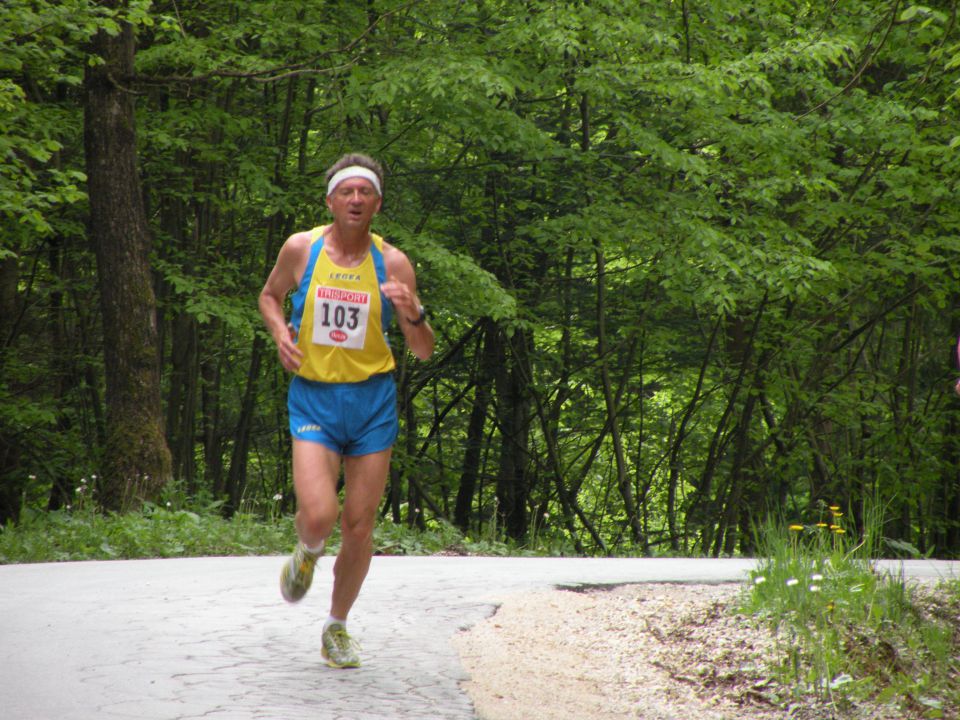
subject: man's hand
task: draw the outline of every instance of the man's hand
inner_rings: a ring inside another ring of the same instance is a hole
[[[303,354],[295,344],[295,333],[292,324],[286,325],[286,333],[278,333],[274,338],[277,346],[279,359],[284,369],[290,372],[294,372],[300,367]]]
[[[389,280],[381,285],[381,290],[392,303],[397,314],[409,322],[415,321],[419,318],[420,306],[416,295],[407,284],[399,280],[394,275],[390,275]]]
[[[416,324],[420,317],[420,303],[417,293],[417,281],[413,267],[404,253],[384,241],[384,257],[388,278],[381,286],[381,292],[393,306],[407,346],[414,356],[423,361],[427,360],[433,352],[435,339],[433,330],[427,321]]]

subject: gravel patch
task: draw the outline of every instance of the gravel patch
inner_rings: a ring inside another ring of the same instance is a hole
[[[889,706],[855,708],[838,716],[831,707],[785,702],[791,695],[771,678],[768,670],[777,660],[776,642],[770,632],[747,617],[732,612],[742,585],[642,584],[603,589],[565,590],[519,594],[505,598],[496,614],[454,637],[454,644],[470,677],[463,683],[481,720],[565,720],[580,717],[602,720],[640,719],[645,720],[822,720],[841,717],[859,720],[904,719],[904,714]]]

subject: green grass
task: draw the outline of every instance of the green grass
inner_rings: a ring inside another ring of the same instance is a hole
[[[18,523],[0,526],[0,564],[93,560],[286,554],[291,551],[295,538],[292,516],[273,513],[264,516],[240,512],[226,520],[215,506],[194,510],[169,508],[148,503],[140,512],[121,514],[104,514],[82,507],[67,511],[47,512],[26,511]],[[442,553],[478,555],[572,555],[572,548],[559,540],[541,536],[533,543],[523,546],[499,538],[492,532],[481,538],[466,537],[450,524],[436,521],[429,523],[426,530],[417,531],[381,518],[374,532],[375,553],[392,555],[428,555]],[[329,552],[336,552],[340,543],[337,530],[328,542]]]
[[[229,520],[214,512],[202,514],[188,510],[172,510],[148,504],[141,512],[106,515],[87,510],[25,514],[19,523],[0,528],[0,563],[50,562],[63,561],[186,557],[215,555],[257,555],[289,552],[294,535],[291,518],[280,518],[266,522],[247,514],[236,514]]]
[[[960,606],[960,584],[943,584],[933,592],[909,585],[902,576],[876,571],[872,562],[881,544],[879,515],[868,515],[863,535],[853,538],[839,508],[822,508],[820,521],[804,525],[771,522],[758,534],[761,560],[744,595],[741,610],[756,617],[776,634],[780,664],[775,671],[781,686],[790,688],[796,702],[811,699],[828,704],[840,717],[859,702],[894,705],[910,718],[946,718],[945,709],[960,707],[960,658],[956,657],[957,610]]]

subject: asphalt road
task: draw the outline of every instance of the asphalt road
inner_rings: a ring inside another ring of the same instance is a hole
[[[751,560],[500,558],[470,557],[377,557],[350,619],[350,632],[361,642],[363,666],[356,670],[329,670],[320,657],[320,629],[328,610],[331,558],[323,559],[310,594],[298,605],[287,605],[279,595],[278,578],[282,557],[254,557],[98,562],[0,566],[0,718],[7,720],[415,720],[476,720],[472,705],[458,685],[466,677],[449,638],[495,611],[496,605],[509,594],[560,586],[657,582],[713,583],[742,581],[754,564]],[[960,577],[960,563],[909,561],[886,566],[911,577]]]

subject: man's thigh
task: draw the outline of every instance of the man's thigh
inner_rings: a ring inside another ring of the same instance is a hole
[[[392,447],[382,451],[363,455],[344,457],[345,484],[344,519],[348,522],[356,522],[366,519],[372,519],[376,514],[383,496],[389,471]]]
[[[335,451],[320,443],[302,440],[293,439],[293,473],[294,487],[299,505],[322,506],[332,505],[336,508],[337,502],[336,491],[340,468],[341,456]]]

